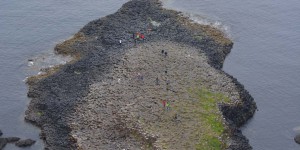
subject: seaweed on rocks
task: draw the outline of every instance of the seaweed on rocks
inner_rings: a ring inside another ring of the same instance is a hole
[[[213,90],[219,90],[224,92],[233,91],[233,99],[239,103],[221,104],[220,109],[229,125],[231,141],[227,149],[252,149],[249,144],[238,128],[254,115],[256,106],[252,97],[236,79],[221,70],[225,58],[232,48],[233,44],[222,32],[212,27],[196,24],[179,12],[162,8],[162,4],[157,0],[133,0],[126,3],[115,13],[99,19],[92,21],[85,26],[72,38],[56,46],[55,50],[58,54],[74,56],[74,60],[67,64],[58,68],[46,76],[34,78],[28,82],[29,88],[28,95],[31,99],[25,118],[28,121],[40,127],[42,131],[41,137],[45,142],[45,149],[95,149],[100,147],[104,149],[118,149],[121,145],[139,149],[146,144],[150,148],[157,148],[156,142],[159,138],[155,135],[148,135],[143,128],[132,122],[129,111],[136,108],[130,104],[125,104],[132,109],[121,109],[125,103],[119,97],[107,98],[102,95],[117,95],[128,89],[148,84],[148,80],[140,80],[136,83],[126,85],[131,87],[122,87],[118,90],[110,88],[118,88],[117,83],[122,82],[121,78],[128,78],[126,74],[116,74],[116,71],[126,72],[131,67],[119,65],[128,63],[126,55],[142,47],[146,49],[158,48],[159,53],[163,48],[168,46],[174,49],[180,47],[185,53],[188,49],[196,51],[202,64],[208,72],[202,71],[204,79],[210,79],[205,83]],[[89,137],[83,136],[97,128],[104,139],[101,144],[106,143],[106,147],[97,143],[81,144],[85,141],[94,141]],[[146,41],[138,41],[136,46],[132,35],[137,32],[146,34]],[[227,81],[230,89],[215,87],[214,82],[219,86],[220,81]],[[152,109],[159,105],[146,103],[143,107]],[[135,100],[141,98],[133,93],[126,93]],[[172,53],[168,52],[167,58],[172,57]],[[128,116],[117,113],[119,110]],[[94,117],[88,113],[97,113]],[[91,123],[85,122],[84,118],[88,119]],[[157,118],[154,113],[150,118]],[[95,100],[89,97],[96,96]],[[101,95],[93,95],[93,93],[98,93]],[[122,39],[122,45],[118,41]],[[166,62],[162,58],[161,63]],[[153,30],[148,31],[149,27]],[[131,54],[135,56],[136,52]],[[166,74],[170,73],[169,69]]]

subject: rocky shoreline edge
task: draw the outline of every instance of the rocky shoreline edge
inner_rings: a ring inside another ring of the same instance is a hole
[[[24,139],[20,140],[22,139],[18,137],[2,137],[3,133],[0,129],[0,150],[1,150],[8,144],[14,144],[19,147],[28,147],[34,144],[37,141],[35,141],[31,139]]]
[[[48,69],[45,74],[29,78],[27,82],[29,86],[28,96],[31,100],[24,119],[40,127],[42,131],[40,136],[45,142],[45,149],[152,149],[177,149],[181,147],[180,141],[171,142],[161,130],[152,127],[157,126],[163,128],[167,123],[169,129],[172,125],[184,126],[184,121],[190,121],[182,109],[176,110],[182,103],[177,100],[171,101],[174,107],[171,111],[166,113],[160,106],[159,101],[161,97],[173,99],[187,97],[192,100],[196,99],[185,95],[189,85],[204,87],[211,91],[221,93],[229,97],[230,102],[217,104],[224,118],[224,125],[226,129],[226,137],[221,137],[224,144],[223,149],[252,149],[247,140],[238,128],[244,124],[256,112],[256,104],[251,96],[235,78],[221,70],[225,58],[234,44],[218,30],[209,26],[195,24],[179,12],[163,9],[159,0],[132,0],[125,4],[115,13],[91,22],[84,27],[71,39],[57,45],[55,49],[58,54],[73,56],[75,60],[65,65]],[[138,41],[136,46],[131,35],[136,32],[143,32],[146,37],[146,41]],[[190,74],[186,67],[195,65],[192,60],[198,61],[200,66],[194,66],[195,70]],[[193,149],[194,139],[188,139],[192,143],[187,143],[184,148]],[[154,95],[146,92],[154,87],[160,89]],[[172,70],[175,66],[183,73],[175,80],[176,69]],[[155,78],[167,84],[152,85],[151,81],[155,82]],[[150,64],[157,64],[156,68],[148,68],[151,72],[144,69]],[[160,56],[160,50],[166,50],[169,56]],[[133,77],[137,73],[142,73],[142,81],[140,81],[141,76]],[[195,84],[199,76],[203,82]],[[142,104],[133,105],[138,102],[130,100],[140,100]],[[157,124],[157,121],[167,122],[165,124]],[[186,138],[187,137],[178,137],[178,141]],[[155,52],[144,55],[151,50]],[[153,113],[159,117],[149,116]],[[151,113],[147,112],[142,111],[149,109]],[[169,120],[175,116],[175,121]],[[180,48],[180,52],[173,50]],[[161,71],[155,72],[159,67]],[[176,129],[170,131],[176,133]],[[183,106],[189,108],[193,106]]]

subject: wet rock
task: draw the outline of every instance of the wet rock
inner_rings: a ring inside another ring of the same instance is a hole
[[[0,131],[0,136],[4,135],[3,134],[1,130]]]
[[[295,136],[294,141],[299,144],[300,144],[300,134],[299,134]]]
[[[0,150],[2,150],[5,146],[7,144],[7,140],[4,138],[0,138]]]
[[[31,139],[27,139],[25,140],[21,140],[17,142],[16,143],[15,145],[19,147],[25,147],[33,145],[36,141],[35,141]]]
[[[20,140],[20,138],[16,137],[10,137],[6,138],[6,139],[8,143],[12,143]]]

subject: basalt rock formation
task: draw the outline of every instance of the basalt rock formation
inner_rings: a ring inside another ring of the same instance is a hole
[[[66,65],[48,69],[46,73],[41,75],[32,77],[28,79],[29,88],[28,95],[32,100],[26,113],[26,119],[42,129],[41,137],[45,142],[46,149],[166,149],[194,149],[202,144],[199,139],[206,136],[204,130],[197,130],[202,127],[206,127],[201,115],[209,112],[196,107],[202,105],[203,96],[199,99],[191,93],[197,89],[206,89],[212,93],[220,93],[230,101],[219,101],[207,106],[215,106],[219,108],[217,112],[210,112],[216,115],[223,116],[224,136],[218,137],[221,141],[223,149],[252,149],[247,140],[238,128],[254,115],[256,104],[251,96],[235,78],[221,70],[225,58],[234,44],[221,31],[209,26],[196,24],[179,12],[164,9],[158,0],[133,0],[126,3],[115,13],[93,21],[84,26],[74,37],[56,46],[55,50],[58,54],[74,56],[74,60]],[[172,106],[166,110],[160,103],[161,99],[168,99]],[[135,40],[136,32],[145,34],[145,40]],[[212,95],[205,90],[204,93]]]

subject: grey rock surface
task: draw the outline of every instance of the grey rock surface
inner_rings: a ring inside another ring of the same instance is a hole
[[[27,147],[32,145],[37,141],[35,141],[31,139],[24,139],[26,140],[21,140],[15,143],[16,146],[21,147]]]
[[[8,143],[11,143],[19,141],[21,139],[18,137],[7,137],[6,140]]]
[[[0,138],[0,150],[1,150],[6,146],[7,142],[5,138]]]
[[[201,78],[205,86],[213,91],[223,93],[229,97],[232,103],[219,105],[223,115],[232,128],[241,127],[254,113],[257,108],[252,97],[236,79],[221,70],[225,58],[234,44],[219,31],[213,28],[193,23],[187,18],[183,17],[179,12],[163,9],[159,0],[131,0],[115,13],[89,23],[69,40],[56,46],[55,51],[60,54],[71,55],[78,59],[61,67],[57,71],[50,72],[47,77],[33,77],[28,81],[29,87],[28,96],[32,99],[27,110],[25,119],[42,128],[41,136],[49,149],[119,149],[123,148],[140,149],[145,145],[160,146],[158,141],[162,136],[145,132],[146,127],[135,119],[144,118],[149,123],[158,121],[161,111],[158,100],[166,95],[176,103],[176,98],[188,99],[186,92],[187,86],[199,86],[195,80]],[[249,143],[239,130],[232,130],[231,143],[235,148],[251,149]],[[137,32],[145,33],[146,41],[134,40],[131,35]],[[166,50],[167,55],[161,55],[161,50]],[[180,146],[180,142],[174,142],[174,146]],[[156,85],[156,77],[160,82]],[[123,44],[118,44],[121,39]],[[185,118],[180,118],[179,122]]]

